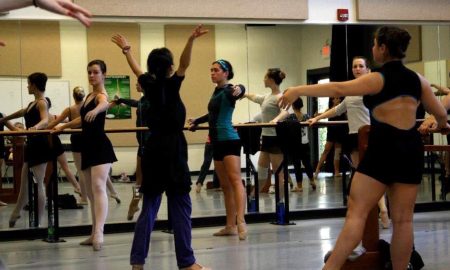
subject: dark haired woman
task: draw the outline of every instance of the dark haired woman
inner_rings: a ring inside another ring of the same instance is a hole
[[[147,113],[147,124],[150,130],[150,136],[145,143],[144,152],[142,159],[143,179],[140,191],[143,195],[142,209],[136,223],[130,258],[131,269],[138,270],[142,269],[148,254],[151,236],[155,221],[161,202],[162,193],[166,192],[170,217],[174,233],[175,250],[178,268],[188,270],[209,269],[197,264],[191,244],[191,222],[190,218],[192,208],[189,194],[191,187],[190,173],[187,162],[187,145],[183,131],[186,115],[185,107],[180,96],[180,89],[186,71],[190,63],[192,49],[194,40],[207,32],[198,26],[189,38],[180,58],[180,63],[177,70],[173,75],[173,56],[169,49],[161,48],[152,50],[147,59],[148,73],[139,76],[138,81],[149,101],[149,107]]]
[[[278,68],[269,68],[264,77],[264,86],[271,89],[271,93],[260,95],[247,93],[243,96],[254,102],[260,104],[261,110],[262,123],[276,123],[285,119],[289,114],[288,112],[279,108],[277,103],[279,98],[281,97],[280,85],[287,75]],[[262,142],[261,149],[258,161],[258,169],[259,188],[263,187],[263,181],[272,181],[268,177],[268,171],[271,166],[274,171],[280,166],[283,159],[283,155],[278,140],[275,128],[262,128]],[[282,170],[279,175],[280,180],[284,179]],[[280,186],[282,187],[282,181],[280,181]],[[284,190],[283,187],[279,190]]]
[[[22,210],[24,206],[28,201],[28,168],[32,171],[34,177],[38,185],[38,223],[43,218],[46,197],[44,184],[44,180],[47,163],[52,157],[47,135],[28,135],[25,151],[24,163],[22,167],[20,191],[16,205],[10,216],[9,223],[9,227],[14,227],[17,220],[20,216]],[[28,93],[34,96],[34,101],[30,102],[27,107],[20,110],[12,114],[0,119],[0,124],[9,120],[21,117],[25,117],[25,125],[28,130],[39,130],[46,129],[49,121],[49,114],[48,110],[49,106],[48,101],[45,96],[45,92],[47,77],[45,73],[34,73],[28,76]]]
[[[136,184],[132,188],[132,196],[127,215],[127,220],[132,220],[134,215],[139,209],[139,202],[141,198],[141,194],[139,193],[139,189],[142,183],[142,158],[144,151],[145,142],[149,136],[149,131],[140,131],[135,133],[138,143],[138,147],[136,165]],[[112,103],[115,105],[125,104],[132,107],[136,107],[136,127],[145,127],[147,124],[147,113],[149,102],[145,95],[142,95],[139,100],[129,99],[124,99],[116,96]],[[131,45],[125,37],[119,34],[115,34],[111,39],[122,51],[125,56],[128,63],[133,72],[138,78],[144,73],[132,54]],[[138,93],[143,93],[143,89],[139,83],[136,83],[136,89]]]
[[[421,182],[424,163],[423,156],[423,144],[416,128],[416,112],[420,101],[428,111],[437,118],[437,128],[449,128],[446,111],[440,102],[435,97],[427,80],[420,75],[406,68],[401,61],[404,57],[411,37],[407,31],[394,26],[385,26],[378,29],[375,35],[372,51],[374,60],[384,65],[378,70],[350,81],[307,86],[299,86],[288,88],[280,101],[280,106],[285,107],[302,95],[313,96],[353,96],[364,95],[364,103],[371,113],[371,126],[367,150],[357,169],[350,192],[346,220],[332,253],[323,269],[340,269],[352,251],[361,240],[368,213],[375,206],[386,191],[388,192],[393,229],[391,244],[391,255],[393,270],[407,270],[413,244],[413,212],[419,184]]]
[[[113,162],[117,161],[112,145],[104,131],[106,111],[109,106],[107,98],[107,93],[104,85],[106,74],[106,65],[104,61],[100,60],[92,60],[87,67],[89,82],[93,90],[86,98],[80,109],[80,116],[70,122],[65,124],[62,128],[68,128],[79,127],[81,123],[82,130],[81,137],[83,141],[81,148],[81,168],[83,172],[86,183],[88,197],[91,202],[91,209],[93,226],[90,237],[81,243],[83,245],[92,245],[94,251],[98,251],[102,249],[103,243],[103,232],[108,210],[108,200],[106,187],[110,169]]]
[[[208,114],[196,119],[189,119],[190,129],[193,131],[198,124],[208,121],[209,125],[209,134],[213,150],[214,167],[219,179],[221,187],[224,193],[225,206],[226,210],[226,227],[213,234],[215,236],[225,236],[238,234],[240,240],[245,240],[247,237],[247,227],[245,221],[245,205],[246,201],[244,187],[241,180],[241,165],[240,160],[241,146],[240,139],[237,132],[232,125],[232,116],[236,101],[244,95],[245,89],[241,84],[236,87],[240,89],[239,95],[236,95],[236,90],[234,86],[228,82],[234,75],[232,66],[227,60],[218,60],[213,62],[210,70],[212,82],[217,85],[211,98],[208,105]]]

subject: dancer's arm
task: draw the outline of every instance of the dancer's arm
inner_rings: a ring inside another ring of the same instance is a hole
[[[185,71],[186,71],[190,64],[193,44],[195,39],[207,33],[208,31],[209,30],[204,30],[202,25],[198,25],[193,31],[191,35],[189,37],[184,49],[181,55],[180,60],[179,66],[176,72],[177,75],[181,77],[185,76]]]
[[[134,74],[138,77],[144,73],[143,71],[136,60],[133,56],[131,52],[132,47],[131,46],[128,41],[125,37],[119,34],[115,34],[111,39],[112,42],[116,44],[119,48],[121,48],[122,52],[125,56],[128,63]]]

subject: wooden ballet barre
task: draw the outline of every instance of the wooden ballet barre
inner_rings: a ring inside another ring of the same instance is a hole
[[[435,152],[441,152],[439,151],[446,152],[450,152],[450,145],[424,145],[424,151]]]
[[[9,136],[19,136],[39,134],[53,134],[57,135],[62,134],[66,134],[81,133],[82,129],[67,129],[62,131],[48,130],[33,130],[11,131],[0,131],[0,135]],[[135,127],[133,128],[117,128],[105,129],[105,133],[121,133],[143,131],[147,131],[150,129],[147,127]],[[232,125],[236,128],[261,127],[276,127],[278,123],[243,123]],[[320,121],[316,123],[315,122],[314,127],[322,127],[342,125],[348,123],[348,121],[328,121],[320,122]],[[200,125],[202,126],[197,126],[195,130],[205,130],[209,129],[208,125]],[[299,122],[301,126],[309,126],[308,122]],[[189,130],[189,126],[186,126],[182,129]]]

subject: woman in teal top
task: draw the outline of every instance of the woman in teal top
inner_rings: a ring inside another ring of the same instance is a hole
[[[244,217],[246,200],[244,187],[241,181],[240,169],[240,153],[241,145],[239,137],[236,130],[232,127],[232,116],[236,101],[244,95],[245,89],[243,85],[238,85],[240,95],[235,95],[235,87],[228,82],[234,75],[232,66],[227,60],[218,60],[212,63],[211,72],[211,80],[217,85],[211,98],[208,105],[208,114],[194,120],[190,120],[191,129],[195,129],[198,124],[208,121],[209,125],[209,133],[213,150],[214,167],[219,179],[224,194],[226,211],[226,227],[213,234],[215,236],[225,236],[238,234],[240,240],[245,240],[247,236],[247,230]]]

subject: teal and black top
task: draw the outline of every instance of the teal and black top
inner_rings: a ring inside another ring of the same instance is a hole
[[[233,96],[233,84],[227,84],[220,87],[216,87],[208,105],[208,114],[205,115],[196,119],[194,123],[197,125],[208,121],[209,125],[209,135],[212,143],[220,141],[239,140],[239,135],[232,125],[232,117],[236,102],[239,99],[245,94],[245,88],[242,84],[238,86],[242,89],[242,93],[238,96]]]

